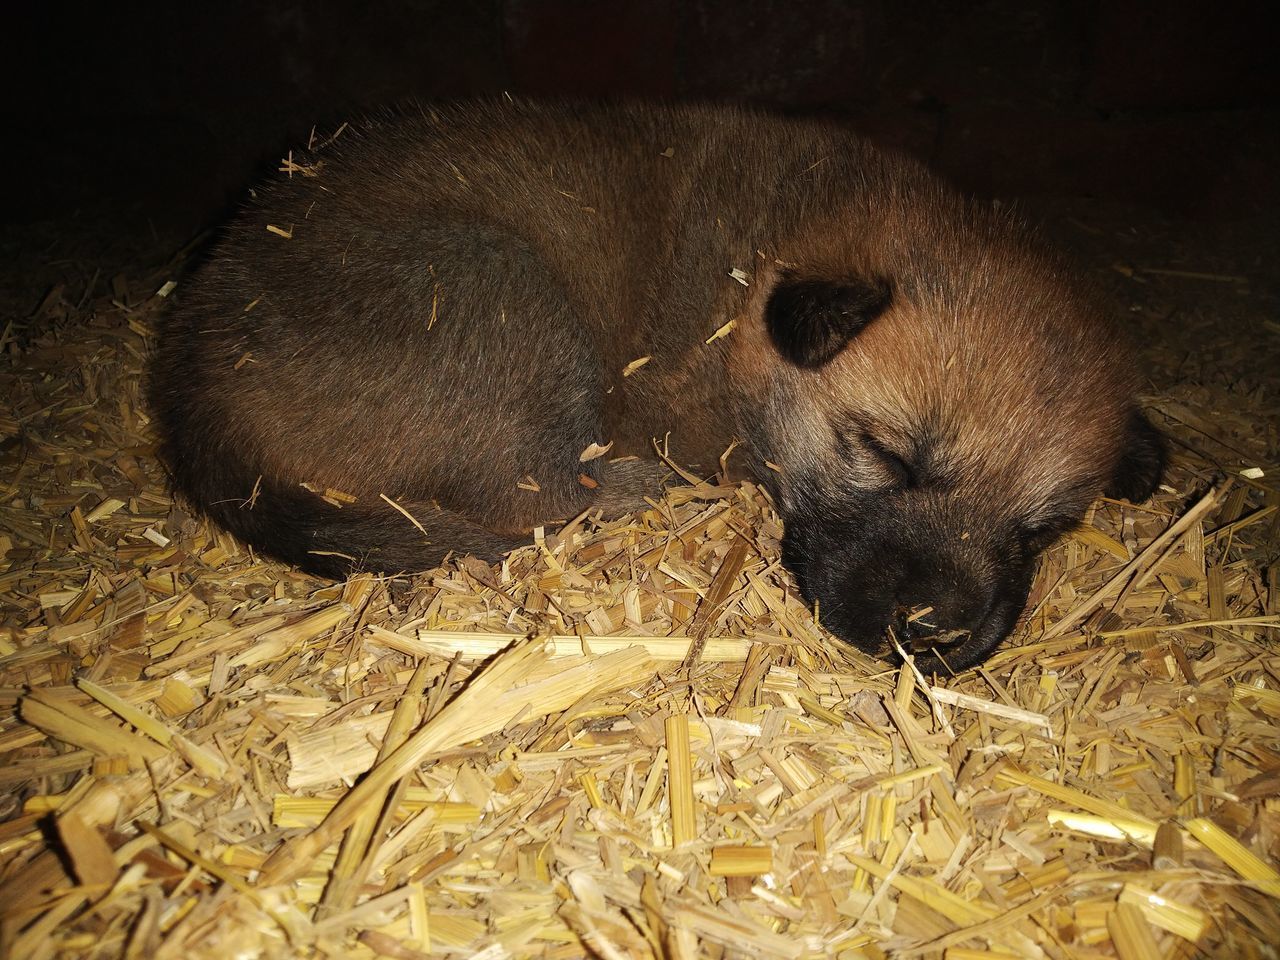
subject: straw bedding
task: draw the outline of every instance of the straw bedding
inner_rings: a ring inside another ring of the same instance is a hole
[[[1142,507],[1104,501],[1045,557],[1025,624],[985,668],[957,678],[930,678],[862,656],[828,637],[779,567],[780,524],[761,490],[687,475],[645,513],[606,523],[588,516],[543,532],[496,568],[464,558],[410,581],[362,576],[335,586],[263,560],[171,502],[155,459],[139,382],[149,335],[170,288],[163,272],[81,304],[55,289],[33,320],[4,327],[0,385],[11,401],[0,415],[0,953],[16,957],[821,957],[1272,957],[1280,940],[1280,594],[1275,487],[1259,460],[1210,460],[1187,418],[1212,430],[1214,411],[1169,398],[1184,437],[1165,488]]]

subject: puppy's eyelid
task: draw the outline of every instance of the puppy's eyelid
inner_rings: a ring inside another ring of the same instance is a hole
[[[920,484],[919,470],[909,458],[899,455],[888,445],[880,441],[870,429],[868,424],[859,418],[852,418],[832,424],[838,442],[846,458],[855,461],[864,461],[871,457],[883,471],[891,475],[893,479],[891,486],[898,489],[913,488]]]
[[[859,436],[861,445],[872,452],[883,464],[889,468],[904,487],[913,487],[917,485],[916,471],[908,460],[894,452],[870,434],[864,431]]]

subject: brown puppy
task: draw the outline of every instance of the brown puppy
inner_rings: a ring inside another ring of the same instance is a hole
[[[427,569],[451,549],[490,558],[525,541],[532,527],[595,506],[622,511],[659,489],[657,462],[578,461],[589,444],[614,442],[610,455],[652,457],[651,437],[669,434],[675,456],[707,469],[735,437],[744,440],[745,464],[772,490],[786,525],[784,560],[831,630],[871,652],[896,621],[918,645],[934,646],[923,666],[958,670],[983,661],[1012,628],[1025,602],[1037,552],[1077,521],[1098,492],[1144,499],[1162,473],[1163,445],[1133,404],[1134,369],[1099,310],[1063,267],[1007,216],[955,196],[919,166],[827,125],[711,108],[575,108],[504,103],[403,115],[354,128],[257,193],[183,292],[154,356],[152,398],[177,488],[228,529],[265,551],[321,574]],[[920,605],[933,612],[905,626],[902,613]],[[425,535],[380,495],[395,501],[425,528]]]

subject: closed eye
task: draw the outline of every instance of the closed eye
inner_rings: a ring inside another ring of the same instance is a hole
[[[869,434],[864,432],[859,438],[862,446],[874,456],[893,478],[893,486],[900,488],[912,488],[918,486],[918,478],[915,471],[910,463],[889,449]]]

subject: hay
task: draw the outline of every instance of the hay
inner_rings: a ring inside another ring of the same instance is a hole
[[[796,597],[778,561],[779,523],[758,488],[702,482],[679,488],[643,515],[546,532],[494,569],[464,559],[406,584],[365,576],[334,586],[267,562],[172,505],[155,461],[138,379],[164,276],[81,309],[52,297],[29,338],[8,337],[3,364],[4,497],[0,501],[0,710],[0,952],[13,957],[435,956],[536,957],[1001,957],[1267,955],[1280,940],[1280,659],[1271,640],[1280,621],[1276,569],[1260,566],[1277,533],[1272,470],[1219,484],[1205,459],[1185,450],[1156,501],[1136,508],[1100,500],[1084,527],[1049,551],[1024,626],[982,670],[949,680],[891,668],[831,641]],[[1209,413],[1177,405],[1179,423],[1206,423]]]

